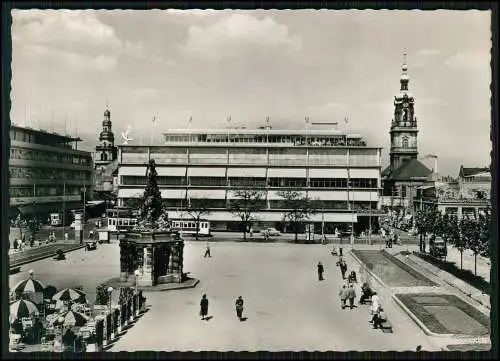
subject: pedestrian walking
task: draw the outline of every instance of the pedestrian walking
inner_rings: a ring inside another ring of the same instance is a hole
[[[19,244],[17,238],[15,238],[13,242],[13,246],[14,250],[18,251],[17,250]]]
[[[323,276],[324,268],[321,262],[318,262],[317,266],[318,280],[320,281],[324,280]]]
[[[346,305],[346,301],[348,297],[348,291],[346,287],[346,285],[343,285],[340,291],[339,290],[339,294],[341,302],[341,308],[344,309],[345,309]]]
[[[354,306],[354,301],[356,297],[355,288],[354,290],[353,284],[350,284],[350,286],[348,290],[348,294],[349,304],[350,309],[352,309]]]
[[[373,314],[379,310],[380,304],[379,296],[378,296],[377,292],[373,291],[371,297],[371,310],[372,314]]]
[[[244,301],[243,302],[242,296],[239,296],[236,300],[235,305],[236,313],[239,320],[242,321],[242,317]]]
[[[201,317],[201,320],[205,320],[208,314],[208,308],[209,302],[206,296],[206,294],[203,294],[200,303],[200,311],[199,313]]]
[[[342,259],[340,262],[340,268],[342,276],[342,279],[345,279],[346,278],[345,275],[347,271],[347,266],[346,262]]]
[[[210,257],[211,257],[210,247],[208,241],[206,243],[206,250],[204,255],[205,259],[207,256]]]

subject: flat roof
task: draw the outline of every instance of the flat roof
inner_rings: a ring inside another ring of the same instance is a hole
[[[73,141],[81,141],[83,140],[79,137],[75,137],[68,135],[64,135],[60,133],[45,130],[39,129],[35,129],[31,127],[25,126],[21,126],[14,123],[11,123],[10,128],[13,129],[17,129],[29,132],[31,133],[43,135],[57,139],[60,141],[64,141],[68,142]]]
[[[261,129],[239,128],[205,129],[192,129],[187,128],[183,129],[168,129],[162,134],[165,135],[200,134],[234,134],[257,135],[305,135],[309,136],[320,135],[336,135],[338,136],[345,135],[344,131],[333,129],[310,129],[306,131],[305,129]],[[362,135],[358,134],[347,134],[347,138],[362,138]]]

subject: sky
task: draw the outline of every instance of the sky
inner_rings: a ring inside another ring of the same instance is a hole
[[[232,126],[255,128],[264,124],[268,115],[274,129],[305,129],[305,116],[313,122],[338,122],[340,129],[344,129],[343,118],[348,117],[348,131],[362,135],[370,146],[382,147],[382,162],[387,165],[390,145],[389,130],[394,111],[393,98],[399,92],[403,53],[407,52],[409,88],[415,98],[415,111],[419,129],[418,138],[419,156],[434,154],[438,156],[438,171],[443,175],[457,176],[461,165],[469,167],[490,165],[490,85],[491,79],[490,62],[491,40],[489,11],[299,10],[216,11],[188,10],[111,11],[105,10],[13,10],[12,43],[11,121],[18,124],[75,135],[84,139],[78,148],[92,151],[97,143],[105,108],[109,106],[117,145],[123,143],[121,133],[131,126],[132,144],[160,143],[162,133],[170,129],[187,128],[191,117],[191,128],[202,129],[225,128],[230,115]],[[434,161],[430,159],[421,161],[432,169]]]

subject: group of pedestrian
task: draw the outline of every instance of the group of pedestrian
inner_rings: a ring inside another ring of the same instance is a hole
[[[200,310],[199,315],[201,316],[201,320],[209,320],[208,315],[208,310],[209,302],[207,297],[204,293],[200,302]],[[244,302],[242,296],[238,296],[238,297],[235,302],[235,309],[237,317],[240,321],[244,321],[243,315],[244,307]]]
[[[347,271],[347,265],[344,259],[340,256],[339,259],[336,264],[340,269],[342,277],[342,279],[344,279],[346,278],[345,275]]]
[[[354,301],[356,297],[356,293],[354,289],[353,284],[349,284],[349,286],[348,286],[344,284],[339,292],[339,294],[341,302],[341,308],[344,309],[347,307],[347,299],[349,302],[349,309],[353,309],[355,307],[354,305]]]

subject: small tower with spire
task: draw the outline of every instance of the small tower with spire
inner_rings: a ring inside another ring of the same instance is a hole
[[[417,159],[418,154],[417,143],[417,136],[418,132],[417,125],[417,119],[414,112],[414,100],[413,96],[409,90],[409,77],[407,73],[408,68],[406,58],[406,51],[403,57],[402,73],[400,79],[400,93],[394,97],[394,118],[392,119],[390,133],[391,142],[390,155],[390,169],[394,170],[407,161],[413,159]]]
[[[117,148],[114,144],[114,135],[112,131],[112,126],[110,110],[107,107],[104,113],[104,118],[102,122],[102,130],[99,137],[99,145],[94,149],[96,149],[94,162],[96,169],[102,169],[108,164],[112,162],[117,159]]]

